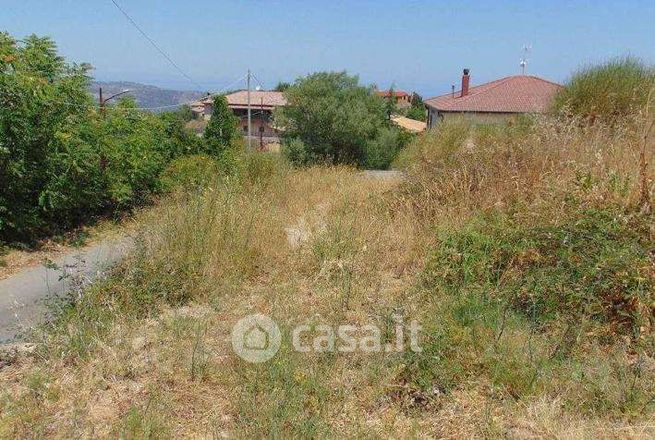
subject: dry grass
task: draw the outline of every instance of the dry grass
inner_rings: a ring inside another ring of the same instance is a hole
[[[143,216],[139,250],[108,283],[94,287],[56,326],[37,336],[39,347],[34,356],[21,358],[0,372],[0,435],[23,437],[272,437],[641,438],[655,435],[651,396],[655,396],[652,334],[646,331],[606,338],[605,326],[590,320],[573,331],[558,317],[538,326],[518,309],[490,300],[496,291],[469,284],[454,292],[430,279],[435,253],[444,247],[443,233],[457,237],[484,215],[507,215],[526,227],[546,222],[556,228],[571,217],[570,205],[606,207],[630,216],[638,199],[638,140],[629,129],[621,132],[542,121],[538,127],[517,125],[508,129],[449,126],[420,140],[406,152],[405,164],[411,164],[406,182],[373,179],[347,168],[282,169],[255,180],[220,182],[201,194],[179,195]],[[234,356],[229,341],[231,327],[239,318],[255,312],[267,314],[278,322],[285,336],[297,324],[310,323],[387,325],[396,314],[421,320],[426,332],[422,354],[296,353],[287,342],[273,359],[261,365],[249,364]]]

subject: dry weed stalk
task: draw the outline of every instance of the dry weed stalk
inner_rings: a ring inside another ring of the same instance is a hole
[[[650,198],[650,188],[648,174],[648,162],[646,156],[646,150],[649,138],[655,123],[655,118],[650,118],[650,112],[651,100],[653,93],[653,89],[651,89],[649,93],[645,109],[645,118],[646,126],[643,134],[640,151],[640,205],[642,213],[650,214],[652,211],[652,204]]]

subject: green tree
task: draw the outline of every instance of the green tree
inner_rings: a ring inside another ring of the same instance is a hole
[[[91,176],[90,168],[99,163],[93,160],[93,140],[92,126],[88,118],[93,102],[87,90],[89,65],[68,65],[57,53],[53,40],[32,35],[19,42],[5,33],[0,35],[0,139],[0,238],[21,239],[29,238],[32,232],[44,229],[48,218],[53,219],[61,210],[69,213],[60,217],[63,224],[80,211],[68,209],[75,203],[92,204],[96,199],[88,194],[97,187],[84,178],[58,185],[53,182],[66,180],[58,171],[66,170],[67,175]],[[54,187],[65,188],[66,193],[55,193]],[[71,195],[76,190],[83,190],[83,194]]]
[[[161,116],[137,110],[133,100],[125,99],[100,114],[88,90],[90,65],[67,63],[57,52],[56,44],[51,40],[33,35],[18,41],[6,33],[0,33],[0,241],[7,242],[21,241],[28,242],[43,235],[61,231],[99,213],[128,207],[144,200],[159,187],[159,175],[169,162],[177,156],[197,152],[199,140],[184,130],[182,116]]]
[[[214,97],[212,115],[204,133],[204,137],[206,144],[207,152],[212,155],[220,156],[223,152],[231,146],[233,142],[238,136],[237,123],[238,125],[238,119],[229,107],[226,97],[222,95]]]
[[[407,109],[406,116],[412,119],[425,122],[427,119],[427,114],[423,100],[421,96],[417,92],[412,92],[411,107]]]
[[[358,76],[350,76],[343,72],[320,72],[299,79],[285,93],[289,105],[276,113],[276,121],[278,125],[285,127],[285,142],[296,138],[295,145],[303,145],[308,150],[302,157],[317,161],[365,165],[365,149],[368,141],[375,139],[381,128],[388,126],[384,100],[377,96],[371,87],[360,86]]]
[[[164,124],[166,133],[172,144],[172,148],[171,152],[173,156],[188,155],[192,155],[200,153],[203,149],[202,140],[191,130],[186,128],[186,123],[190,121],[194,116],[189,117],[190,110],[189,106],[183,106],[179,111],[161,113],[159,117]]]
[[[291,84],[287,82],[280,81],[278,83],[274,89],[274,91],[280,92],[284,92],[285,91],[291,87]]]
[[[397,98],[395,92],[393,84],[388,90],[388,94],[385,99],[386,111],[388,118],[390,119],[392,115],[397,112]]]

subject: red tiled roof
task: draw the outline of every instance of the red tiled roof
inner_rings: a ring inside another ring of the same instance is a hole
[[[250,93],[250,101],[252,107],[257,107],[262,105],[269,108],[273,107],[286,106],[287,102],[282,92],[270,91],[260,91],[252,90]],[[226,98],[230,107],[239,108],[246,108],[248,104],[247,90],[242,90],[226,95]],[[203,103],[213,103],[213,97],[209,97],[202,100]]]
[[[450,112],[489,112],[512,113],[542,113],[548,110],[555,95],[563,87],[557,84],[534,76],[521,75],[508,77],[470,88],[468,96],[460,97],[460,91],[455,93],[454,97],[450,94],[440,96],[425,100],[426,105],[439,111]]]
[[[395,90],[394,93],[395,97],[405,97],[410,95],[406,92],[401,90]],[[378,91],[376,92],[378,96],[385,97],[389,97],[392,91],[388,90],[384,90],[382,91]]]
[[[273,107],[286,106],[287,102],[282,92],[270,91],[250,91],[250,98],[251,106],[261,106],[263,101],[263,106],[268,107]],[[238,107],[247,107],[248,100],[247,99],[247,91],[239,91],[225,96],[227,97],[228,105]]]

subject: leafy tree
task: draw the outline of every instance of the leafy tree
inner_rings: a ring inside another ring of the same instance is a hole
[[[386,110],[387,115],[390,120],[391,116],[397,112],[397,98],[395,92],[393,84],[388,90],[388,94],[385,99]]]
[[[171,153],[173,156],[197,154],[203,150],[202,140],[191,130],[186,128],[186,124],[194,117],[189,118],[187,113],[183,108],[177,111],[161,113],[159,116],[164,124],[166,133],[172,144],[172,148]]]
[[[412,119],[425,122],[427,120],[427,116],[426,112],[425,105],[421,96],[417,92],[412,92],[411,107],[407,109],[406,116]]]
[[[206,144],[207,152],[212,155],[220,156],[223,152],[231,146],[233,142],[238,136],[237,123],[238,125],[238,119],[229,107],[225,95],[219,95],[214,98],[213,112],[204,133],[204,137]]]
[[[301,157],[310,158],[314,161],[329,161],[335,163],[358,164],[362,166],[365,162],[365,150],[367,142],[375,138],[382,127],[388,126],[384,100],[380,99],[370,87],[360,86],[358,76],[350,76],[343,72],[320,72],[299,79],[285,93],[289,105],[276,113],[276,120],[278,124],[285,127],[285,140],[296,139],[302,142],[308,152]]]
[[[84,193],[93,191],[95,186],[81,178],[74,182],[60,185],[71,192],[85,187],[79,197],[53,193],[53,182],[66,179],[57,173],[64,168],[69,175],[88,174],[92,161],[93,136],[88,117],[93,101],[86,91],[89,79],[87,75],[89,65],[68,65],[57,55],[56,46],[52,40],[32,35],[19,42],[4,32],[0,36],[0,52],[2,56],[0,80],[0,237],[25,238],[30,231],[42,229],[50,218],[61,208],[65,209],[78,201],[86,204],[93,203],[93,198]]]
[[[274,91],[280,92],[284,92],[285,91],[291,87],[291,84],[287,82],[280,81],[278,83],[274,89]]]
[[[159,174],[169,161],[178,156],[197,152],[199,139],[185,131],[181,115],[160,116],[136,110],[134,101],[127,98],[100,115],[88,90],[90,65],[69,64],[59,55],[53,40],[33,35],[18,41],[6,33],[0,33],[0,242],[30,241],[43,235],[63,230],[98,213],[128,207],[143,200],[159,187]]]

